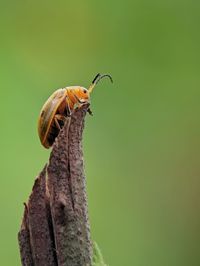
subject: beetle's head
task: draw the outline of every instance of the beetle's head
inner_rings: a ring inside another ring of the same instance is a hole
[[[75,87],[73,90],[73,92],[74,96],[79,103],[81,103],[85,104],[89,102],[90,97],[89,92],[86,88],[82,87],[78,86],[80,87]]]

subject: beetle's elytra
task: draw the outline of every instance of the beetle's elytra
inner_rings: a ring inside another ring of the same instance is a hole
[[[59,89],[54,92],[48,99],[45,103],[42,108],[39,116],[38,127],[38,132],[41,143],[46,149],[52,146],[55,140],[58,135],[60,130],[64,124],[66,117],[70,116],[76,105],[79,109],[83,104],[89,103],[90,98],[90,94],[95,86],[102,78],[107,77],[112,81],[111,76],[106,74],[102,75],[101,74],[97,74],[88,89],[80,86],[72,86]]]

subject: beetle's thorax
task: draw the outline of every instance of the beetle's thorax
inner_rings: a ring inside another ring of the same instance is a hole
[[[72,87],[68,87],[66,88],[68,99],[67,98],[68,102],[68,103],[71,109],[73,109],[73,108],[77,101],[74,95],[75,94],[75,90],[76,86],[70,86]]]

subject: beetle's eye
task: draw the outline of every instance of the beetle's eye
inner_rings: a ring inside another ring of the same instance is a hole
[[[85,89],[82,91],[85,93],[87,93],[87,90]]]

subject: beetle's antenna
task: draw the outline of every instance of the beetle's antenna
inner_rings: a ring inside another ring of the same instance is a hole
[[[113,81],[112,77],[108,74],[104,74],[102,75],[99,73],[95,76],[94,80],[93,80],[91,85],[90,86],[88,90],[90,94],[91,93],[96,84],[103,78],[106,77],[108,77],[113,84]]]

